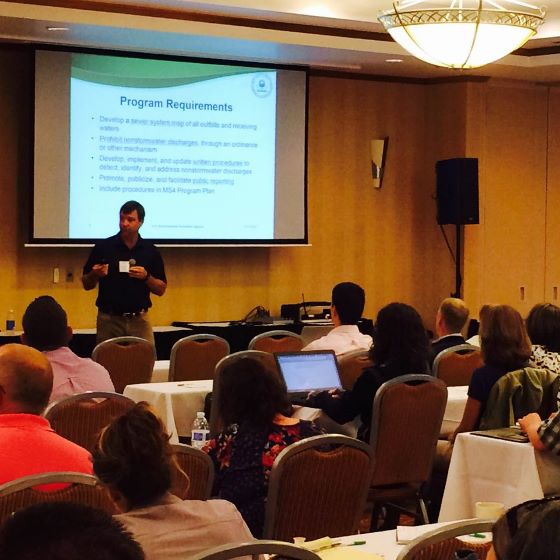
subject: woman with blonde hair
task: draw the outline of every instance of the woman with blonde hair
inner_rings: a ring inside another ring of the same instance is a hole
[[[224,544],[245,542],[252,539],[252,535],[234,505],[224,500],[199,501],[195,500],[182,500],[170,493],[173,471],[178,468],[169,439],[162,422],[145,402],[137,403],[130,411],[116,419],[101,432],[93,457],[94,472],[106,487],[120,513],[115,516],[143,547],[147,560],[181,560],[209,548]]]

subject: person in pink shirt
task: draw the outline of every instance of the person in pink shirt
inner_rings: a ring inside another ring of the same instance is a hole
[[[53,379],[51,366],[45,356],[35,349],[19,344],[7,344],[0,347],[0,485],[25,476],[50,472],[72,471],[92,474],[91,456],[87,450],[56,434],[46,419],[40,416],[47,405],[52,386]]]
[[[88,358],[80,358],[67,346],[72,336],[72,329],[68,326],[66,312],[51,296],[43,295],[31,302],[24,313],[22,321],[23,332],[21,339],[23,343],[40,351],[46,356],[52,366],[53,374],[53,387],[49,402],[54,402],[75,394],[90,391],[104,391],[115,392],[114,386],[107,370],[101,365]]]

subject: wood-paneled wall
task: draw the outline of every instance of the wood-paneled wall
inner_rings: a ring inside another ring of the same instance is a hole
[[[390,301],[405,301],[417,307],[430,328],[439,301],[454,290],[454,267],[436,222],[434,163],[439,159],[467,156],[481,157],[481,194],[483,223],[468,232],[465,262],[465,290],[473,310],[489,295],[507,298],[517,283],[485,278],[490,263],[505,268],[507,261],[500,248],[514,253],[509,232],[520,224],[537,246],[534,259],[544,262],[544,227],[533,228],[536,208],[543,200],[546,187],[547,118],[560,119],[559,109],[547,113],[546,88],[529,85],[520,88],[494,87],[481,83],[426,85],[314,76],[310,79],[308,163],[308,195],[310,247],[279,248],[163,248],[170,287],[163,298],[154,298],[152,322],[165,325],[174,320],[210,321],[239,319],[258,303],[278,314],[281,303],[300,301],[302,291],[307,299],[329,299],[333,283],[350,279],[363,285],[367,293],[366,316],[374,316],[379,308]],[[28,138],[31,133],[31,61],[27,54],[3,49],[0,53],[0,72],[11,79],[0,81],[1,209],[0,234],[3,249],[0,259],[0,322],[8,309],[15,308],[18,326],[26,305],[39,294],[50,293],[67,309],[73,327],[93,327],[95,319],[95,292],[84,292],[79,279],[88,249],[24,248],[27,189],[32,166]],[[370,139],[390,136],[386,173],[382,190],[372,188],[369,152]],[[61,267],[61,283],[52,284],[52,267]],[[63,281],[67,269],[74,273],[74,282]],[[536,272],[527,280],[537,285]]]
[[[465,262],[465,296],[474,311],[484,303],[505,303],[513,305],[525,316],[534,304],[549,299],[545,293],[545,241],[547,206],[547,191],[554,187],[553,174],[547,170],[547,162],[553,154],[548,145],[549,131],[554,129],[560,115],[550,112],[548,106],[549,89],[542,85],[518,82],[490,82],[474,92],[476,110],[467,115],[472,127],[467,134],[471,146],[479,146],[475,156],[479,157],[481,225],[466,227],[467,252]]]

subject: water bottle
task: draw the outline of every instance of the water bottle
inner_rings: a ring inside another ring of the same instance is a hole
[[[204,412],[197,412],[197,416],[193,423],[191,435],[191,446],[196,448],[201,449],[209,438],[209,425],[207,420],[206,420]]]
[[[10,309],[7,314],[6,319],[6,331],[10,331],[15,329],[15,314],[13,309]]]

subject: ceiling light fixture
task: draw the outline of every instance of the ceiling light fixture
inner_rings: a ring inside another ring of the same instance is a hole
[[[64,31],[68,31],[69,29],[68,27],[56,26],[48,26],[45,28],[49,31],[54,32]]]
[[[505,56],[521,46],[536,33],[538,27],[544,20],[544,10],[528,3],[514,0],[454,0],[445,2],[434,0],[406,0],[393,3],[393,9],[382,12],[378,18],[395,41],[414,56],[433,65],[454,68],[473,68],[482,66]],[[514,5],[514,10],[505,9],[505,5]]]

